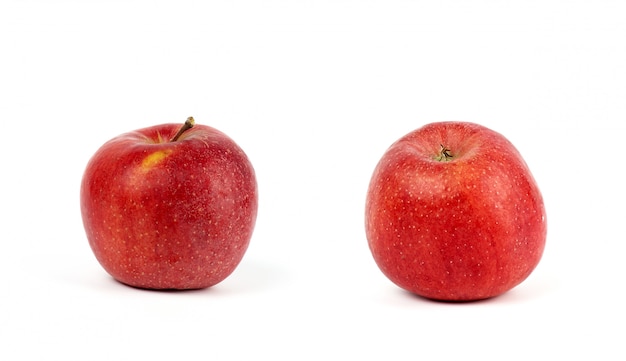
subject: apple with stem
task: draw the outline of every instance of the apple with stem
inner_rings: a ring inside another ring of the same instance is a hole
[[[235,142],[223,133],[209,126],[197,125],[190,116],[184,124],[163,124],[123,134],[108,141],[89,160],[82,179],[80,197],[81,213],[88,241],[96,258],[105,270],[115,279],[130,286],[149,289],[198,289],[213,286],[228,277],[242,260],[252,235],[256,219],[258,203],[257,186],[254,169],[245,153]]]
[[[500,295],[524,281],[538,265],[544,249],[547,231],[546,214],[541,193],[527,165],[518,151],[504,136],[481,125],[465,122],[435,122],[413,131],[393,143],[384,154],[375,168],[369,186],[366,199],[365,226],[369,248],[378,267],[395,284],[406,290],[429,299],[452,301],[467,301],[484,299]]]

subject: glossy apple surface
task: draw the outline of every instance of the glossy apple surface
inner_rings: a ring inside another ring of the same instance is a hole
[[[513,288],[527,278],[539,263],[545,244],[547,231],[546,214],[541,193],[527,165],[515,147],[502,135],[478,124],[462,122],[439,122],[429,124],[406,135],[394,143],[381,158],[374,171],[367,193],[365,224],[368,243],[376,264],[387,277],[401,288],[430,299],[454,301],[478,300],[497,296]]]
[[[190,116],[186,129],[179,124],[163,124],[123,134],[105,143],[91,158],[83,175],[80,197],[82,217],[88,241],[97,259],[106,271],[118,281],[135,287],[153,289],[196,289],[210,287],[222,281],[233,272],[242,259],[251,238],[256,219],[258,198],[255,172],[247,156],[237,144],[222,132],[204,125],[194,125]]]

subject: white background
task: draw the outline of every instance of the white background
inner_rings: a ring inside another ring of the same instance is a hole
[[[0,360],[241,360],[572,359],[623,360],[625,328],[624,295],[624,137],[626,130],[626,6],[622,1],[286,1],[3,1],[0,6],[0,119],[2,123],[0,212]],[[438,303],[415,297],[397,288],[380,273],[368,251],[363,224],[365,194],[372,170],[385,149],[400,136],[424,124],[441,120],[475,121],[505,134],[523,154],[542,190],[547,207],[549,230],[546,250],[539,266],[525,282],[503,296],[486,301],[464,304]],[[189,116],[228,133],[247,152],[257,172],[261,203],[255,232],[242,263],[230,277],[211,289],[191,292],[153,292],[129,288],[113,281],[96,262],[85,238],[79,211],[79,184],[86,162],[101,144],[120,133],[160,123],[182,122]]]

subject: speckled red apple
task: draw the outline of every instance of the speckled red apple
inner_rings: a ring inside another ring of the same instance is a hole
[[[191,116],[184,124],[164,124],[120,135],[104,144],[89,161],[82,180],[80,199],[84,226],[89,243],[97,259],[106,271],[120,282],[136,287],[152,289],[196,289],[210,287],[222,281],[233,272],[242,259],[251,238],[257,214],[257,186],[254,170],[247,156],[234,141],[214,128],[202,125],[195,125]]]
[[[423,297],[440,300],[459,301],[479,300],[499,295],[513,288],[527,278],[536,267],[543,253],[547,233],[546,214],[541,193],[527,165],[515,147],[501,134],[476,124],[463,122],[441,122],[429,124],[402,137],[388,149],[376,167],[369,186],[366,203],[366,233],[369,246],[375,261],[383,273],[398,286]]]

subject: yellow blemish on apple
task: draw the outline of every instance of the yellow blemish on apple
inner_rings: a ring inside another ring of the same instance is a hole
[[[164,160],[172,151],[168,149],[164,150],[160,150],[153,153],[144,158],[141,165],[143,170],[146,171],[150,170],[150,169]]]

